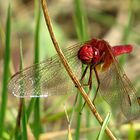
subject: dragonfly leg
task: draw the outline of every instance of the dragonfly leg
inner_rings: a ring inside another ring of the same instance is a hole
[[[94,67],[94,70],[97,81],[97,88],[95,94],[95,95],[92,102],[94,103],[95,100],[100,86],[100,82],[97,70],[96,71],[96,67]]]
[[[89,95],[91,91],[92,87],[92,66],[90,66],[90,73],[88,83],[87,85],[89,86],[89,90],[87,94]],[[80,113],[80,115],[83,109],[86,104],[86,103],[85,101],[81,109]]]
[[[89,66],[87,65],[84,71],[80,80],[80,81],[83,87],[84,86],[90,86],[87,84],[82,84],[82,82],[87,72],[87,70]],[[75,87],[77,87],[76,84]]]
[[[87,70],[89,66],[87,65],[84,71],[80,80],[81,84],[87,72]],[[76,104],[78,98],[78,94],[77,93],[76,98],[74,104]],[[89,86],[89,84],[82,84],[82,86]],[[76,84],[75,87],[77,87]]]
[[[81,81],[83,81],[84,77],[85,77],[87,70],[89,66],[87,65],[84,71],[80,80]]]
[[[94,103],[95,100],[100,86],[100,81],[97,70],[96,69],[96,65],[97,64],[93,65],[93,67],[95,74],[97,82],[97,88],[95,94],[95,95],[92,102]],[[105,54],[106,53],[103,53],[100,59],[100,61],[101,61]]]

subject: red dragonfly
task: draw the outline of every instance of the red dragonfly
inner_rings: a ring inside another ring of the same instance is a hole
[[[112,47],[104,40],[94,38],[86,42],[67,48],[63,52],[77,78],[82,81],[85,76],[88,73],[89,76],[87,85],[89,86],[89,92],[91,89],[93,84],[92,83],[93,71],[97,81],[97,89],[95,95],[100,92],[104,100],[113,108],[119,109],[128,120],[137,118],[140,114],[140,103],[138,95],[135,89],[126,75],[122,68],[115,57],[126,53],[130,53],[134,48],[130,45],[120,45]],[[48,59],[40,63],[27,68],[22,71],[17,72],[11,79],[8,86],[10,92],[17,97],[46,97],[54,95],[59,95],[74,92],[75,86],[74,86],[58,56],[59,55],[55,55],[55,56]],[[82,64],[86,66],[84,71],[82,75]],[[35,86],[37,82],[37,86]],[[89,69],[89,74],[88,72]]]

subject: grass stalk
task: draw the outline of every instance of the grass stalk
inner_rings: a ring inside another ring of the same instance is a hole
[[[22,130],[21,133],[22,131],[21,135],[24,140],[28,140],[27,135],[27,121],[26,116],[27,118],[26,114],[26,110],[25,103],[24,99],[20,99],[21,109],[21,110],[19,108],[19,112],[20,110],[21,112],[22,116],[21,114],[22,117],[21,118]],[[22,47],[22,43],[20,43],[20,71],[23,70],[23,58]],[[22,95],[22,91],[23,89],[24,90],[24,87],[23,87],[22,84],[21,82],[21,86],[22,87],[21,92]],[[25,81],[21,81],[23,82]]]
[[[41,14],[38,0],[35,0],[35,12],[36,22],[35,33],[35,37],[34,42],[35,40],[34,46],[35,44],[34,59],[34,63],[39,63],[39,38],[40,22],[40,16]],[[34,127],[34,133],[36,140],[40,139],[39,138],[40,130],[41,130],[40,119],[40,99],[38,98],[35,99],[34,110],[34,125],[33,123]],[[39,88],[39,82],[38,80],[36,84],[35,82],[35,85],[39,91],[40,86]],[[38,73],[34,74],[37,76],[40,74]]]
[[[9,69],[10,53],[10,41],[11,25],[11,15],[10,4],[7,11],[6,31],[5,40],[5,48],[4,63],[3,78],[2,92],[1,101],[0,116],[0,138],[1,138],[3,133],[4,127],[4,123],[6,111],[7,99],[7,89],[8,81],[9,73]]]
[[[107,126],[109,122],[111,116],[110,113],[108,113],[104,121],[98,136],[97,139],[98,140],[102,140],[104,135],[105,129]]]
[[[83,97],[79,96],[78,105],[77,118],[76,130],[75,135],[75,140],[79,140],[80,138],[80,133],[81,123],[81,118],[82,120],[81,116],[83,115],[80,114],[82,103],[82,98]]]
[[[75,8],[74,12],[75,26],[77,30],[77,35],[79,39],[79,41],[82,41],[83,42],[87,40],[88,38],[87,28],[86,23],[87,19],[86,21],[85,13],[84,9],[83,4],[80,0],[74,0],[74,10]],[[81,139],[79,138],[80,134],[81,119],[80,110],[81,112],[82,102],[82,96],[79,96],[78,105],[78,109],[79,107],[77,114],[77,123],[76,127],[75,140]],[[73,119],[72,117],[71,119]]]
[[[83,3],[82,4],[81,0],[74,0],[74,13],[75,25],[77,33],[79,40],[83,42],[87,40],[88,38],[88,34],[87,21],[86,14],[84,10]]]
[[[22,113],[23,111],[22,116],[22,136],[23,140],[28,140],[27,133],[27,118],[26,111],[25,102],[23,98],[22,100]]]

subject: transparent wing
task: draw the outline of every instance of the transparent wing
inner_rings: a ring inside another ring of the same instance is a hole
[[[8,88],[9,92],[19,97],[45,97],[55,95],[64,94],[70,92],[74,89],[76,89],[72,87],[75,87],[67,73],[65,69],[58,56],[59,55],[55,55],[55,56],[48,59],[38,64],[36,64],[17,73],[12,77],[9,83]],[[70,66],[74,72],[77,77],[80,78],[81,76],[81,63],[78,58],[77,55],[78,51],[80,47],[80,43],[79,45],[72,46],[64,50],[64,54],[66,57]]]
[[[123,70],[120,66],[117,61],[112,54],[110,54],[113,60],[113,62],[107,70],[103,72],[101,72],[99,76],[100,80],[100,92],[105,101],[106,101],[109,103],[113,110],[116,109],[115,111],[120,110],[128,120],[132,120],[140,116],[140,105],[138,101],[138,94],[130,81],[127,77]],[[110,49],[109,51],[109,53],[111,53]],[[109,49],[111,48],[107,48]]]

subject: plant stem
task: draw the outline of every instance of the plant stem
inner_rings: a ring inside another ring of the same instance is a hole
[[[5,49],[4,62],[4,66],[3,81],[2,93],[1,97],[2,97],[1,101],[0,116],[0,138],[2,137],[4,126],[4,122],[6,110],[7,100],[7,87],[8,83],[9,69],[10,53],[10,40],[11,24],[11,19],[10,4],[8,8],[7,12],[8,10],[7,16],[6,29],[5,44]]]
[[[50,18],[48,14],[48,12],[46,0],[41,0],[42,6],[42,7],[44,14],[45,19],[50,35],[55,48],[59,56],[61,61],[65,68],[68,74],[72,80],[75,85],[76,85],[80,92],[82,96],[86,102],[93,114],[101,125],[103,124],[103,120],[97,111],[95,107],[92,103],[92,102],[89,98],[82,86],[74,74],[69,65],[66,59],[65,58],[65,57],[60,48],[55,38],[51,24]],[[106,131],[107,135],[111,138],[109,139],[116,140],[115,136],[112,133],[108,127],[107,126]]]

